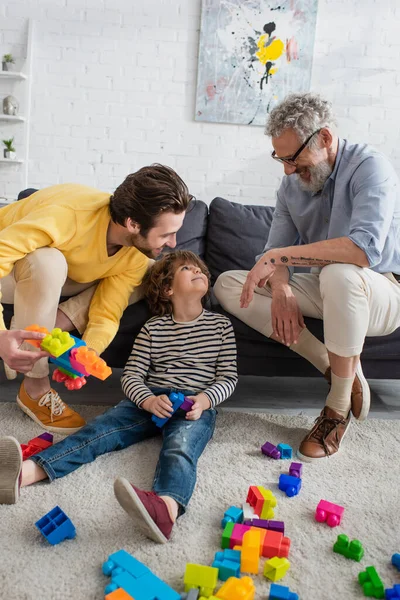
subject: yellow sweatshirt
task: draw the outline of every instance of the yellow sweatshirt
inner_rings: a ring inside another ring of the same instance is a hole
[[[78,184],[63,184],[46,188],[35,193],[27,198],[0,209],[0,280],[11,272],[16,261],[40,247],[49,247],[58,249],[64,256],[68,265],[68,276],[76,282],[83,283],[100,280],[90,305],[88,325],[83,337],[88,346],[100,353],[109,345],[117,332],[122,314],[127,306],[130,295],[134,288],[140,284],[148,265],[148,258],[134,247],[123,247],[114,255],[110,257],[107,253],[106,237],[110,219],[109,206],[110,194]],[[1,305],[0,306],[0,330],[5,328]]]

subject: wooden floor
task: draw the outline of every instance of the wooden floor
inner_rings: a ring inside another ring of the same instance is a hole
[[[293,414],[303,413],[313,415],[318,414],[323,406],[328,390],[327,384],[324,379],[306,378],[279,378],[249,377],[241,377],[233,396],[220,407],[232,411],[248,411]],[[115,369],[111,377],[102,382],[91,377],[85,387],[79,391],[70,392],[56,383],[57,388],[65,402],[77,405],[81,404],[96,405],[113,405],[123,398],[120,386],[120,378],[122,370]],[[370,417],[377,418],[400,419],[400,380],[371,380],[372,403]],[[0,367],[0,402],[14,402],[21,377],[14,381],[6,381],[1,364]]]

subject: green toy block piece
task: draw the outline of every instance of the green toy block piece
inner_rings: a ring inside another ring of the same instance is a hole
[[[78,375],[67,370],[62,367],[57,367],[59,371],[73,379],[77,379],[79,377]]]
[[[385,597],[384,585],[378,574],[374,566],[368,566],[365,571],[359,573],[358,578],[359,582],[363,589],[364,595],[367,597],[372,597],[378,599],[384,599]]]
[[[219,572],[217,568],[195,564],[187,564],[184,577],[185,592],[188,592],[190,589],[195,588],[199,589],[200,596],[208,598],[213,595],[215,589],[217,584]]]
[[[359,540],[352,540],[350,543],[348,536],[344,534],[339,534],[337,540],[333,547],[333,552],[340,554],[345,557],[359,562],[364,555],[364,548]]]
[[[49,352],[52,356],[57,358],[73,347],[75,344],[74,340],[68,332],[65,332],[58,328],[55,328],[42,340],[41,347],[43,350]]]
[[[221,545],[222,549],[229,549],[230,547],[230,541],[233,531],[235,525],[236,524],[232,522],[228,522],[225,526],[225,527],[222,534],[222,538]]]

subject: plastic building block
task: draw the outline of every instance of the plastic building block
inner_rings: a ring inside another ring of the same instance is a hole
[[[396,553],[392,555],[392,557],[391,561],[393,566],[395,566],[400,572],[400,553]]]
[[[253,600],[255,593],[255,586],[251,577],[244,577],[239,579],[234,577],[231,577],[223,584],[216,594],[216,598],[223,600]]]
[[[302,463],[292,462],[289,468],[289,475],[292,475],[290,476],[301,478],[302,474],[302,471],[303,467]]]
[[[285,492],[287,497],[292,497],[298,494],[301,488],[302,480],[299,478],[291,476],[292,475],[281,474],[279,478],[279,489]]]
[[[393,588],[385,590],[385,599],[388,600],[400,600],[400,584],[396,584]]]
[[[34,455],[49,447],[53,444],[53,435],[46,432],[28,441],[28,444],[21,444],[21,448],[22,452],[23,460],[25,460]]]
[[[171,416],[180,408],[182,409],[183,405],[187,406],[190,404],[189,408],[186,411],[190,410],[193,402],[184,396],[181,392],[174,392],[169,395],[169,398],[172,404],[173,412]],[[153,415],[152,420],[158,427],[162,427],[166,423],[170,417],[160,418]]]
[[[319,522],[325,522],[331,527],[337,526],[341,523],[342,517],[344,511],[344,507],[332,503],[325,500],[321,500],[318,505],[316,511],[315,515],[315,519]]]
[[[50,544],[55,545],[66,539],[73,539],[76,535],[76,531],[74,525],[65,513],[61,510],[59,506],[56,506],[48,513],[36,522],[35,525],[44,537],[48,540]]]
[[[241,555],[240,571],[253,574],[258,574],[260,553],[260,543],[261,537],[260,532],[255,529],[247,531],[243,536]]]
[[[72,352],[71,353],[73,360],[82,365],[88,374],[92,375],[101,380],[105,380],[112,373],[111,369],[107,366],[106,362],[97,355],[94,351],[89,349],[85,346],[81,346]],[[83,372],[84,375],[87,374]]]
[[[350,542],[348,537],[344,534],[339,534],[333,548],[334,552],[342,555],[347,558],[354,560],[358,562],[361,560],[364,555],[364,550],[360,541],[358,540],[353,540]]]
[[[103,574],[107,576],[111,576],[114,570],[118,568],[128,572],[131,575],[136,578],[141,577],[144,575],[151,573],[150,569],[143,564],[124,550],[120,550],[109,556],[108,560],[103,563],[102,568]]]
[[[270,530],[266,530],[265,537],[263,543],[262,555],[266,558],[272,558],[276,556],[280,558],[285,557],[283,558],[288,558],[291,542],[291,541],[288,537],[284,537],[281,533],[274,531]]]
[[[54,328],[42,341],[40,347],[56,358],[63,354],[74,346],[74,341],[71,335],[67,332],[63,331],[59,328]]]
[[[279,521],[267,520],[254,518],[247,520],[242,524],[246,525],[264,529],[268,529],[280,532],[284,535],[284,521]]]
[[[53,380],[60,383],[64,383],[66,388],[69,390],[77,390],[82,388],[86,383],[86,379],[84,376],[80,377],[71,373],[66,373],[63,369],[59,368],[54,370],[52,377]]]
[[[49,335],[49,330],[45,327],[41,327],[38,325],[34,324],[29,326],[24,329],[27,331],[31,331],[46,334],[44,335]],[[39,349],[41,346],[42,340],[35,340],[31,339],[33,340],[25,340],[26,342],[35,347]]]
[[[264,576],[274,582],[279,580],[283,578],[290,567],[290,562],[285,558],[273,557],[265,562],[264,567]]]
[[[224,513],[224,517],[221,522],[222,527],[224,528],[228,522],[235,523],[242,523],[243,521],[243,510],[237,507],[233,506],[232,506]]]
[[[378,599],[382,599],[385,597],[384,586],[374,566],[368,566],[365,571],[360,572],[358,576],[358,580],[363,589],[364,595],[368,597],[372,597]]]
[[[292,457],[293,451],[291,446],[283,443],[281,443],[276,446],[278,450],[281,454],[281,458],[284,459],[291,459]]]
[[[121,588],[118,588],[118,589],[105,596],[105,600],[134,600],[126,591]]]
[[[230,543],[233,532],[235,525],[234,523],[227,523],[224,529],[222,534],[221,547],[223,549],[228,549],[231,547]]]
[[[212,563],[212,567],[217,568],[219,573],[218,577],[221,581],[225,581],[231,577],[240,577],[240,562],[241,552],[237,550],[226,549],[226,550],[217,552],[215,555],[214,562]]]
[[[243,503],[242,507],[243,513],[243,520],[254,519],[259,518],[259,515],[256,515],[255,511],[251,505],[247,503]]]
[[[276,446],[269,442],[266,442],[265,444],[261,446],[261,452],[265,455],[276,460],[281,458],[281,453]]]
[[[246,501],[248,503],[252,506],[257,514],[263,519],[271,519],[274,517],[274,513],[273,509],[277,503],[276,499],[272,492],[268,490],[261,486],[250,486],[247,496]]]
[[[194,401],[189,399],[190,398],[185,397],[184,402],[181,404],[180,409],[186,412],[190,411],[194,403]]]
[[[188,591],[190,592],[183,592],[181,595],[181,600],[198,600],[199,598],[199,591],[197,588],[193,588]]]
[[[213,567],[188,563],[186,567],[184,578],[185,591],[187,592],[192,588],[198,588],[201,596],[209,597],[213,594],[217,584],[218,576],[218,569]]]
[[[295,593],[290,591],[288,587],[283,586],[273,583],[270,588],[269,600],[298,600],[298,595]]]

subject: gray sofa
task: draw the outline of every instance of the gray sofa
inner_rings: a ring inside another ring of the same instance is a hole
[[[209,207],[202,201],[194,201],[186,215],[183,226],[177,236],[177,248],[193,250],[205,260],[210,270],[213,284],[221,272],[233,269],[249,270],[254,264],[254,257],[262,251],[268,236],[274,209],[268,206],[246,206],[219,198],[215,198]],[[238,366],[239,374],[265,376],[320,376],[319,372],[306,361],[282,345],[266,338],[229,314],[234,327],[238,350]],[[390,336],[367,338],[362,355],[363,369],[367,378],[400,379],[400,328]],[[102,355],[111,367],[123,367],[131,350],[133,341],[143,324],[150,316],[146,303],[142,301],[127,308],[122,318],[118,333],[111,344]],[[315,319],[305,318],[307,326],[319,339],[323,340],[323,331],[322,322]],[[213,297],[211,309],[226,314]],[[12,314],[12,306],[4,305],[5,316],[8,321]],[[25,192],[21,196],[29,195]]]

